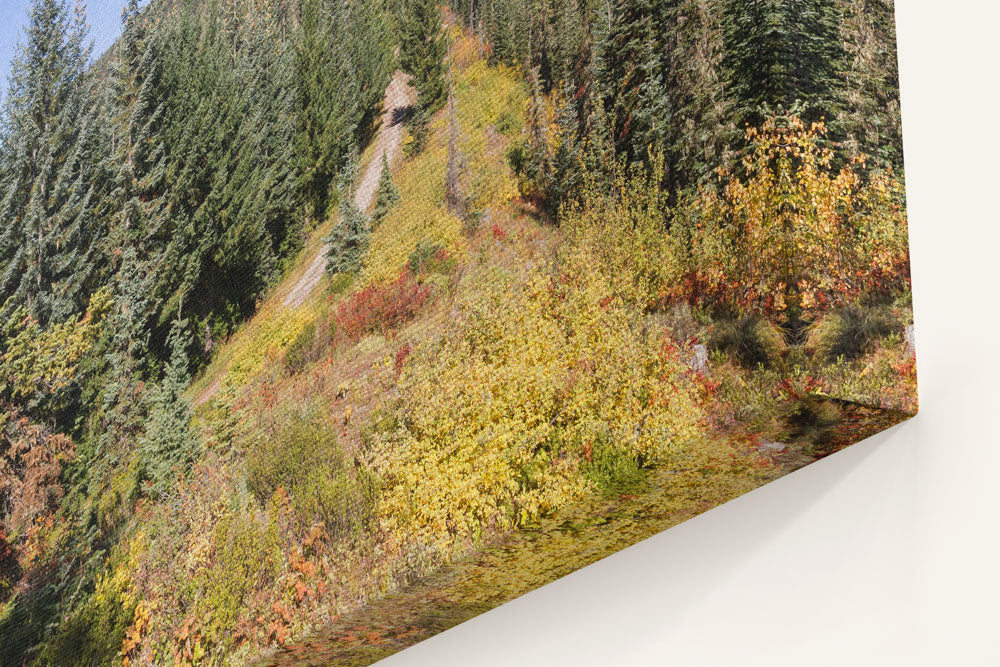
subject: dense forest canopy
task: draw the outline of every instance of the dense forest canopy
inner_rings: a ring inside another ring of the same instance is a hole
[[[78,493],[101,495],[115,470],[141,452],[143,477],[158,483],[196,454],[195,438],[185,426],[191,417],[180,396],[192,371],[208,359],[212,348],[253,312],[258,299],[292,262],[312,226],[323,219],[339,197],[336,180],[356,148],[368,140],[385,86],[395,66],[388,20],[382,2],[345,3],[328,0],[154,0],[146,7],[129,0],[122,13],[123,33],[112,49],[92,66],[83,8],[58,0],[33,0],[23,41],[18,45],[0,118],[0,337],[0,399],[6,420],[30,420],[34,428],[71,433],[82,442],[67,474]],[[73,528],[77,547],[91,554],[113,543],[115,520],[81,509]],[[4,516],[19,516],[19,493],[3,491]],[[62,444],[51,455],[68,464]],[[60,442],[60,436],[38,436],[40,442]],[[5,530],[24,531],[23,522]]]
[[[875,354],[884,381],[910,382],[914,368],[899,359],[909,291],[893,0],[320,0],[127,0],[119,42],[92,65],[83,11],[66,0],[33,0],[0,114],[0,623],[11,664],[129,663],[140,653],[185,664],[222,657],[238,641],[252,648],[283,641],[290,622],[283,603],[326,595],[326,583],[307,594],[295,583],[273,600],[261,592],[279,571],[311,581],[326,548],[356,569],[374,553],[393,553],[395,570],[350,592],[359,601],[414,563],[441,562],[488,532],[527,524],[587,489],[610,487],[698,442],[720,385],[680,359],[706,330],[717,337],[712,352],[743,375],[796,364],[829,364],[814,374],[846,385],[844,363]],[[329,412],[352,391],[326,376],[335,356],[370,336],[393,348],[375,363],[393,398],[367,407],[356,447],[341,447],[352,412]],[[238,340],[281,280],[322,243],[318,256],[330,279],[321,309],[269,311],[258,343]],[[392,156],[376,139],[386,129],[383,96],[397,84],[399,96],[414,95],[388,122],[405,126],[402,154],[426,172],[397,187]],[[443,293],[456,301],[455,331],[395,345],[393,334]],[[188,394],[193,377],[219,361],[221,350],[254,363],[225,360],[232,381],[211,386],[201,413]],[[139,571],[166,606],[156,647],[141,646],[152,612],[134,593]],[[298,403],[275,399],[274,385],[294,382],[308,367],[318,388]],[[154,580],[179,550],[194,554],[186,564],[198,577]],[[356,201],[363,162],[379,167],[368,207]],[[484,386],[504,414],[499,422],[473,399]],[[198,523],[198,541],[172,533],[177,515]],[[254,636],[244,607],[268,614],[268,632]],[[605,358],[624,386],[593,373],[596,357]],[[537,250],[557,227],[561,245],[549,255]],[[865,333],[862,342],[842,344],[849,326]],[[522,241],[523,263],[500,253]]]
[[[565,115],[563,134],[577,142],[590,133],[608,131],[616,154],[628,161],[645,160],[650,150],[665,153],[664,180],[672,195],[709,178],[715,168],[732,163],[744,146],[743,131],[775,113],[788,113],[809,121],[825,120],[841,158],[865,154],[874,160],[873,165],[903,170],[892,0],[579,0],[452,0],[452,9],[489,43],[493,60],[535,70],[543,91],[560,90],[573,113]],[[568,177],[562,172],[551,179],[557,183]]]

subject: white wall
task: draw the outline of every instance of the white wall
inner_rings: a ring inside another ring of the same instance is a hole
[[[550,665],[790,666],[849,665],[1000,665],[1000,422],[1000,234],[1000,4],[990,0],[896,0],[897,11],[922,414],[912,420],[388,659],[385,666]]]

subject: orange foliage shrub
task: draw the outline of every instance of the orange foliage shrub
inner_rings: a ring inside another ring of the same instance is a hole
[[[796,307],[809,314],[854,301],[863,294],[895,292],[906,288],[908,277],[907,227],[900,182],[890,173],[876,173],[864,177],[854,169],[864,163],[863,157],[838,170],[833,167],[834,151],[821,145],[826,130],[822,122],[806,127],[799,118],[776,117],[746,132],[752,148],[743,159],[744,178],[719,172],[728,182],[721,195],[705,188],[680,219],[690,235],[691,257],[687,280],[679,283],[675,298],[736,307],[743,311],[772,315]]]
[[[20,569],[16,552],[13,547],[8,541],[8,537],[2,525],[0,525],[0,602],[5,601],[9,596],[14,583],[20,578]]]
[[[17,534],[23,532],[34,519],[54,510],[64,491],[60,482],[63,465],[74,456],[74,443],[63,434],[54,434],[11,409],[0,413],[0,519],[10,532]]]

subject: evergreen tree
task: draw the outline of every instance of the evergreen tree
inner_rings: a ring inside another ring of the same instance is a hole
[[[123,32],[117,46],[117,57],[111,82],[112,136],[112,185],[110,195],[110,255],[116,257],[120,267],[113,279],[116,308],[125,319],[116,325],[115,336],[123,336],[112,354],[126,354],[125,363],[115,363],[111,366],[131,371],[132,361],[146,354],[144,339],[154,305],[149,296],[151,276],[156,270],[168,222],[166,203],[166,151],[161,134],[164,118],[163,92],[160,86],[161,64],[159,50],[144,18],[140,14],[138,0],[130,0],[122,14]]]
[[[845,137],[845,146],[849,155],[856,156],[863,153],[874,159],[878,165],[902,169],[902,144],[893,0],[841,0],[843,15],[841,30],[847,58],[843,83],[843,112],[841,123]]]
[[[84,45],[86,27],[81,7],[71,16],[60,0],[32,0],[25,39],[12,62],[11,81],[3,113],[2,184],[0,248],[0,302],[24,303],[39,322],[62,321],[85,309],[100,260],[97,251],[101,233],[93,214],[94,173],[99,139],[96,110],[92,107],[85,72],[90,49]]]
[[[435,0],[414,0],[404,9],[400,22],[400,64],[404,70],[412,75],[412,82],[417,91],[417,108],[418,122],[426,122],[432,114],[441,108],[445,103],[448,89],[444,74],[444,63],[447,47],[442,31],[442,17]]]
[[[530,31],[524,29],[530,22],[525,0],[491,0],[482,12],[482,23],[491,45],[491,61],[508,64],[521,65],[528,61],[528,36]]]
[[[577,86],[583,85],[589,77],[589,68],[592,42],[590,25],[591,13],[585,0],[553,0],[548,14],[549,20],[544,23],[544,39],[541,40],[545,50],[545,56],[539,63],[543,68],[543,76],[546,80],[546,90],[556,89],[568,82]]]
[[[148,264],[141,261],[134,247],[126,247],[111,285],[114,297],[111,312],[104,322],[103,338],[100,342],[101,364],[100,373],[92,384],[94,396],[84,402],[91,407],[90,419],[97,431],[87,434],[92,446],[86,451],[86,484],[94,490],[110,480],[115,471],[128,464],[144,431],[149,413],[149,396],[142,379],[148,372],[149,314],[153,311],[150,296],[153,275]]]
[[[325,3],[321,0],[304,0],[297,58],[298,120],[299,127],[295,145],[301,172],[301,189],[315,219],[323,219],[330,200],[330,186],[336,176],[337,168],[354,144],[354,137],[363,115],[351,44],[344,38],[347,34],[347,5],[341,2]]]
[[[670,9],[666,39],[667,56],[669,64],[666,83],[672,94],[672,114],[666,149],[672,180],[670,184],[672,192],[707,180],[714,169],[730,162],[730,148],[737,138],[726,93],[722,67],[724,51],[719,3],[712,0],[678,0]]]
[[[660,0],[618,0],[612,14],[610,28],[600,43],[596,69],[599,89],[618,153],[630,161],[644,160],[650,148],[663,147],[668,137],[672,111],[671,91],[666,86],[667,61],[663,32],[666,22],[663,4]]]
[[[171,357],[163,382],[152,392],[150,416],[145,433],[138,444],[145,472],[151,482],[154,492],[160,495],[169,492],[171,482],[179,473],[183,473],[197,457],[200,443],[191,425],[192,412],[189,404],[182,394],[189,380],[186,348],[190,341],[190,334],[186,331],[187,321],[178,319],[173,323],[169,339],[171,350]]]
[[[112,225],[120,234],[113,240],[120,243],[156,237],[166,219],[164,188],[166,152],[160,132],[163,124],[163,92],[160,88],[161,61],[154,34],[149,31],[146,19],[140,16],[138,0],[130,0],[123,12],[123,32],[117,46],[117,56],[112,83],[115,109],[114,162],[117,166],[113,195],[118,219]]]
[[[509,153],[509,158],[512,168],[519,177],[519,187],[523,195],[544,205],[548,199],[549,191],[553,178],[553,156],[549,141],[548,112],[542,88],[542,83],[538,68],[534,68],[527,73],[527,83],[530,97],[526,122],[526,137],[523,142],[513,147]]]
[[[352,59],[358,80],[358,103],[361,113],[354,145],[365,146],[374,135],[376,121],[379,117],[381,103],[396,66],[396,60],[393,54],[395,39],[391,23],[388,19],[389,11],[386,0],[369,0],[363,3],[350,4],[349,27],[348,34],[340,39],[349,41],[345,46]]]
[[[331,274],[339,273],[350,274],[356,273],[360,267],[362,258],[370,242],[372,227],[372,220],[358,208],[351,197],[344,196],[339,207],[340,218],[331,231],[323,240],[328,245],[327,256],[327,272]]]
[[[557,217],[563,205],[573,198],[582,182],[581,165],[581,139],[583,132],[578,107],[572,103],[573,88],[568,82],[564,87],[562,98],[563,102],[556,120],[561,140],[552,157],[552,177],[547,196],[550,216]]]
[[[183,302],[203,350],[210,351],[213,340],[225,335],[239,319],[251,313],[260,294],[278,276],[283,261],[301,245],[299,209],[301,183],[296,139],[294,70],[290,42],[280,40],[281,20],[260,7],[251,12],[242,0],[224,0],[208,5],[189,1],[178,6],[157,42],[164,45],[163,79],[165,122],[161,132],[167,152],[169,226],[165,229],[154,292],[157,306],[152,345],[160,359],[168,355],[165,337]],[[228,11],[218,10],[223,2]]]
[[[842,52],[838,29],[838,13],[832,0],[797,0],[791,3],[780,0],[726,0],[723,10],[726,55],[724,63],[731,81],[730,91],[734,105],[735,121],[738,127],[759,125],[767,114],[778,107],[788,110],[794,108],[809,122],[824,117],[834,118],[837,112],[837,71],[842,65]]]
[[[399,190],[392,178],[392,174],[385,153],[383,153],[381,160],[381,171],[379,183],[376,192],[376,199],[372,219],[372,224],[373,228],[379,224],[386,216],[389,212],[401,199]]]

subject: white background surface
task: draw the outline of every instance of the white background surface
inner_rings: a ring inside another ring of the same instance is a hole
[[[957,666],[1000,665],[1000,260],[1000,4],[990,0],[896,0],[921,406],[919,417],[385,660],[386,667],[549,665],[792,666]]]

